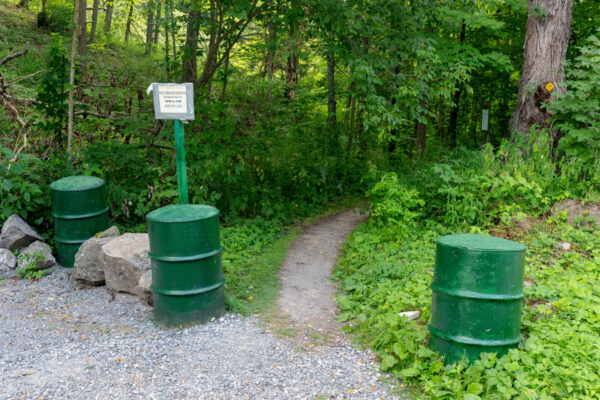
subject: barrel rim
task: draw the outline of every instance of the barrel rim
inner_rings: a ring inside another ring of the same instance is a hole
[[[175,204],[159,208],[152,211],[147,214],[146,217],[147,222],[166,224],[175,223],[183,223],[188,222],[201,221],[216,217],[216,216],[220,215],[220,210],[213,206],[201,204]],[[166,219],[161,219],[161,214],[178,209],[184,210],[185,209],[197,211],[201,209],[210,211],[209,214],[202,216],[189,216],[184,218]]]
[[[493,301],[511,301],[522,300],[525,296],[524,292],[516,294],[494,294],[477,292],[466,290],[454,290],[447,288],[442,287],[433,283],[430,286],[434,292],[438,292],[453,297],[473,299]]]
[[[103,215],[108,213],[109,209],[110,208],[106,207],[103,209],[98,211],[94,211],[86,214],[70,215],[66,215],[55,213],[53,211],[52,215],[54,218],[68,220],[85,219]]]
[[[224,286],[225,282],[224,278],[215,284],[208,286],[194,289],[186,290],[173,290],[157,288],[153,282],[150,287],[153,292],[165,296],[181,297],[198,295],[210,292],[218,289]]]
[[[148,255],[151,259],[159,261],[170,262],[174,263],[181,262],[196,261],[213,257],[218,255],[223,252],[223,247],[218,247],[220,248],[214,250],[210,252],[198,254],[187,256],[174,256],[158,255],[154,253],[149,252]]]
[[[453,234],[444,236],[436,239],[436,245],[465,250],[471,252],[494,253],[521,253],[526,251],[527,247],[523,244],[506,239],[496,237],[490,235],[468,234]],[[469,239],[474,240],[478,238],[483,238],[488,241],[491,239],[497,243],[510,246],[506,248],[492,248],[478,247],[471,245],[458,242],[459,243],[448,243],[447,241],[452,238],[455,239]]]
[[[524,337],[520,333],[518,338],[514,338],[502,340],[489,340],[477,339],[464,336],[455,336],[446,334],[434,327],[430,324],[428,324],[428,329],[433,336],[436,336],[444,340],[461,344],[483,347],[507,347],[516,345],[521,342]]]
[[[106,182],[101,178],[92,176],[82,175],[75,175],[73,176],[64,177],[53,182],[49,186],[52,191],[59,192],[73,192],[86,191],[95,189],[100,188],[106,185]],[[60,188],[60,185],[73,178],[86,178],[86,180],[95,181],[97,185],[86,187],[79,188],[69,189]]]

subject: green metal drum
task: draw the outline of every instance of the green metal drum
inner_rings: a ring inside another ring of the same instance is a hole
[[[50,185],[52,204],[52,213],[54,220],[55,238],[59,262],[65,267],[73,267],[75,255],[81,244],[94,235],[108,229],[108,208],[106,204],[106,186],[104,180],[96,177],[86,176],[71,176],[57,180]]]
[[[221,261],[222,248],[220,243],[219,226],[219,212],[216,208],[204,205],[182,204],[167,206],[150,212],[146,217],[150,243],[149,255],[152,260],[152,289],[154,293],[154,318],[156,323],[163,328],[176,328],[206,322],[223,314],[225,310],[224,279]]]
[[[435,271],[432,284],[433,298],[430,325],[430,348],[445,356],[445,363],[450,364],[465,358],[471,361],[478,359],[481,352],[504,354],[511,348],[516,347],[521,339],[520,329],[521,303],[524,296],[523,290],[525,246],[511,241],[489,236],[461,234],[442,237],[437,242]]]

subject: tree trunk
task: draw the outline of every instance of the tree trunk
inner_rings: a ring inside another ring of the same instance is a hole
[[[427,126],[426,124],[421,122],[417,122],[415,135],[416,137],[416,146],[417,150],[421,155],[425,153],[426,147],[426,140]]]
[[[224,100],[225,97],[228,80],[228,76],[230,60],[230,56],[229,51],[225,54],[224,69],[224,73],[222,90],[221,95],[221,100]]]
[[[326,55],[327,63],[328,91],[328,122],[331,129],[335,129],[336,123],[336,109],[335,86],[335,55],[332,43],[330,43],[328,47],[327,56]],[[330,38],[333,35],[329,34]]]
[[[159,35],[160,30],[161,10],[162,2],[161,0],[157,0],[157,6],[155,22],[155,26],[153,42],[156,45],[158,45]]]
[[[23,8],[29,9],[29,0],[20,0],[20,1],[16,7]]]
[[[453,105],[452,105],[448,131],[450,138],[450,148],[455,148],[457,143],[457,126],[459,107],[460,102],[462,95],[463,89],[460,83],[459,86],[453,94]],[[461,28],[461,32],[459,40],[459,43],[463,43],[465,39],[466,33],[466,24],[467,23],[463,22]]]
[[[152,53],[152,49],[154,32],[154,4],[153,0],[149,0],[147,7],[147,13],[146,36],[146,42],[145,55],[149,55]]]
[[[573,0],[528,0],[528,15],[526,37],[524,47],[524,62],[516,106],[510,122],[511,134],[529,134],[533,125],[548,127],[550,115],[542,106],[549,101],[554,91],[563,92],[562,84],[565,80],[564,73],[564,62],[571,32]]]
[[[80,58],[80,63],[79,63],[81,75],[85,78],[87,75],[87,40],[86,36],[87,32],[86,25],[87,9],[87,5],[86,0],[78,0],[80,4],[78,10],[78,54]]]
[[[269,41],[267,57],[267,74],[269,82],[268,89],[267,97],[269,102],[272,102],[272,88],[274,69],[274,44],[276,36],[276,32],[273,26],[273,23],[270,19],[267,27],[268,31],[268,39]]]
[[[201,13],[199,10],[192,9],[189,13],[188,18],[185,44],[183,48],[182,59],[182,82],[191,82],[195,84],[197,80],[197,54],[199,30]]]
[[[174,21],[173,9],[173,5],[172,0],[168,0],[168,4],[169,18],[171,30],[172,49],[173,55],[173,64],[176,65],[177,59],[176,37],[176,25]]]
[[[95,40],[95,34],[97,26],[97,22],[99,9],[99,0],[93,0],[92,12],[91,27],[90,34],[89,43],[93,43]]]
[[[110,0],[105,3],[106,5],[106,9],[104,23],[104,33],[107,34],[110,32],[112,22],[112,18],[114,6],[114,0]]]
[[[165,43],[164,48],[165,46],[165,66],[166,70],[167,80],[170,80],[170,72],[169,57],[170,59],[169,52],[169,32],[166,15],[167,17],[166,4],[165,6],[165,20],[164,27]]]
[[[72,149],[73,127],[74,105],[74,96],[75,68],[75,60],[77,52],[79,31],[79,14],[80,0],[75,1],[75,6],[73,20],[74,26],[72,34],[70,64],[69,82],[68,105],[68,111],[67,132],[68,136],[67,141],[67,152],[70,162],[72,159]]]
[[[128,43],[131,32],[131,25],[133,18],[133,13],[134,5],[133,1],[130,0],[129,5],[129,10],[126,22],[126,26],[124,42]]]
[[[284,97],[287,101],[291,101],[296,98],[295,89],[295,85],[297,77],[297,71],[298,63],[297,56],[293,53],[287,58],[286,77],[286,86],[284,92]]]

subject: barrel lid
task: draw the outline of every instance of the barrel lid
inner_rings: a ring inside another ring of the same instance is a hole
[[[526,246],[509,240],[491,236],[472,234],[457,234],[445,236],[437,240],[438,245],[442,245],[460,248],[471,251],[491,252],[495,251],[502,252],[522,252],[526,250]]]
[[[70,176],[58,180],[54,182],[50,185],[50,189],[54,191],[80,191],[94,189],[105,185],[105,181],[101,178],[90,176]]]
[[[152,221],[166,223],[188,222],[206,219],[219,215],[219,210],[214,207],[206,205],[188,204],[184,204],[182,205],[172,205],[163,207],[155,210],[146,215],[147,220]]]

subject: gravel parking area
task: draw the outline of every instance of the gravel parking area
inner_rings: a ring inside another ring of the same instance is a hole
[[[301,347],[291,340],[278,338],[255,317],[246,318],[231,313],[208,324],[183,330],[163,331],[152,323],[152,309],[133,296],[122,294],[113,295],[103,287],[92,288],[75,283],[68,269],[56,267],[51,275],[39,281],[18,280],[11,276],[0,277],[0,399],[297,399],[367,399],[400,398],[393,394],[387,378],[378,372],[370,352],[357,350],[350,345]]]

